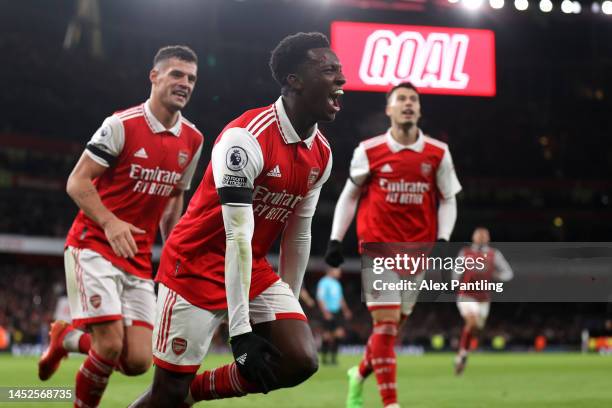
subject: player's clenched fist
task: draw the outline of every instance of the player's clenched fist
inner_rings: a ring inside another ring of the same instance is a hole
[[[115,218],[106,222],[103,226],[105,234],[115,254],[125,258],[132,258],[138,253],[138,248],[132,234],[144,234],[145,231],[129,223],[123,221],[117,218]]]
[[[277,359],[281,358],[281,352],[273,345],[265,339],[252,332],[248,332],[231,338],[230,342],[233,354],[239,371],[247,380],[258,383],[262,388],[264,394],[268,393],[277,382],[277,378],[274,374],[273,370],[278,364]]]
[[[324,258],[327,264],[333,267],[338,267],[344,262],[344,258],[342,254],[342,242],[337,240],[332,240],[328,241],[328,246]]]

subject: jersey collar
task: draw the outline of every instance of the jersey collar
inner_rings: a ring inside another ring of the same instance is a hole
[[[389,148],[394,154],[402,150],[407,149],[420,153],[423,151],[425,145],[424,136],[421,129],[418,129],[418,136],[417,141],[412,144],[408,145],[404,145],[398,142],[392,137],[391,133],[391,129],[389,129],[386,134],[386,141]]]
[[[170,129],[166,129],[162,123],[154,116],[149,106],[150,101],[151,100],[147,99],[144,104],[144,115],[147,123],[153,133],[159,133],[167,131],[173,134],[174,136],[179,137],[181,132],[182,124],[182,116],[179,110],[178,114],[178,118],[176,122]]]
[[[303,141],[306,146],[311,149],[318,131],[318,126],[316,123],[310,131],[308,138],[302,140],[297,134],[286,113],[281,95],[274,104],[274,109],[276,114],[280,132],[284,142],[288,144],[298,143]]]

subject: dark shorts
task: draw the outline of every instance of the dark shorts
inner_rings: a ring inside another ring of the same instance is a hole
[[[331,320],[324,320],[323,323],[323,329],[330,332],[334,331],[339,327],[342,325],[342,313],[340,312],[335,312],[337,313],[332,313],[332,317],[333,316]]]

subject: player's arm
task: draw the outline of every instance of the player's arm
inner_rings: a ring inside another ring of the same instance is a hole
[[[362,145],[359,145],[354,152],[350,167],[350,176],[346,183],[335,208],[332,226],[332,230],[325,257],[326,262],[331,266],[336,267],[340,266],[344,260],[342,253],[342,242],[351,223],[355,215],[359,199],[361,195],[361,187],[366,181],[369,176],[369,164],[365,150]]]
[[[190,188],[191,182],[201,154],[202,146],[202,142],[185,170],[165,208],[159,223],[160,231],[163,241],[165,242],[173,228],[178,222],[183,212],[184,206],[184,192]]]
[[[249,316],[249,296],[252,268],[252,239],[254,232],[254,217],[252,207],[254,180],[263,170],[263,156],[257,140],[243,128],[232,128],[225,131],[212,151],[211,162],[215,184],[221,204],[226,237],[225,270],[225,284],[228,309],[229,331],[231,348],[239,370],[249,381],[257,381],[265,394],[276,380],[268,360],[270,356],[278,357],[280,353],[274,346],[262,337],[252,332]]]
[[[136,243],[132,235],[134,233],[144,233],[145,231],[116,217],[103,203],[92,181],[100,176],[113,164],[123,147],[124,138],[122,125],[118,119],[112,116],[107,118],[101,127],[93,136],[68,178],[66,189],[68,194],[85,214],[102,228],[115,254],[124,257],[134,257],[138,251]]]
[[[315,212],[322,186],[327,180],[331,172],[332,164],[332,157],[330,156],[324,172],[296,208],[294,212],[290,217],[284,229],[281,239],[279,261],[279,275],[291,288],[295,296],[298,297],[302,286],[303,279],[307,266],[310,253],[311,243],[311,228],[312,218]]]
[[[165,242],[169,236],[171,231],[178,222],[181,216],[184,206],[184,192],[181,190],[174,190],[173,194],[170,198],[165,208],[159,223],[160,231],[163,243]]]
[[[300,291],[299,299],[301,300],[310,308],[314,307],[316,302],[314,300],[304,286]]]
[[[456,175],[452,159],[450,152],[447,147],[444,153],[442,160],[437,170],[436,179],[437,188],[440,193],[440,200],[437,214],[438,226],[437,239],[443,241],[449,241],[454,228],[457,217],[457,205],[455,195],[461,191],[461,186]]]
[[[249,295],[252,267],[252,247],[251,242],[254,231],[254,218],[252,208],[254,181],[263,169],[263,156],[258,141],[243,128],[232,128],[225,131],[213,148],[211,156],[211,164],[215,184],[221,204],[226,237],[225,272],[225,282],[228,310],[230,338],[252,331],[249,321]]]
[[[513,271],[510,265],[503,255],[498,249],[494,249],[495,252],[494,257],[494,265],[495,269],[494,273],[494,277],[496,280],[505,281],[503,282],[509,281],[513,279],[514,275]]]

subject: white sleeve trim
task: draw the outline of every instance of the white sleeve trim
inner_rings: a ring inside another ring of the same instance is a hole
[[[344,188],[338,200],[334,213],[331,236],[330,239],[335,240],[342,241],[355,215],[359,198],[361,194],[361,188],[355,184],[352,180],[347,180]]]
[[[437,239],[443,239],[449,241],[454,228],[455,223],[457,218],[457,208],[456,199],[454,195],[449,198],[441,199],[439,203],[438,211],[437,216],[438,222],[438,226]]]
[[[252,206],[232,206],[222,205],[222,212],[226,234],[225,271],[225,284],[228,309],[229,331],[231,337],[252,331],[249,316],[249,296],[252,268],[252,248],[251,243],[254,231],[254,220]]]
[[[461,191],[462,187],[457,177],[454,167],[451,154],[447,147],[446,147],[440,164],[437,169],[436,180],[437,187],[442,197],[447,199],[452,197]]]
[[[185,191],[190,189],[192,180],[200,158],[203,144],[203,139],[196,152],[193,156],[191,161],[185,170],[179,182],[177,187],[182,190]]]
[[[302,285],[303,279],[307,266],[310,254],[311,242],[311,226],[312,218],[293,215],[289,220],[283,232],[280,248],[279,265],[279,274],[282,280],[288,284],[298,299]]]
[[[218,141],[212,149],[211,162],[215,184],[216,188],[229,187],[239,187],[253,189],[255,180],[263,170],[264,160],[262,151],[258,141],[250,132],[243,128],[230,128],[223,133]]]
[[[365,181],[367,180],[370,175],[369,161],[366,153],[363,144],[360,144],[354,151],[350,166],[349,174],[354,184],[358,186],[362,186]]]
[[[94,146],[114,157],[118,157],[122,152],[125,142],[125,132],[122,121],[116,115],[112,115],[107,117],[91,138],[87,144]],[[96,155],[92,152],[88,155],[98,163],[106,167],[110,167],[110,163],[102,157]]]

